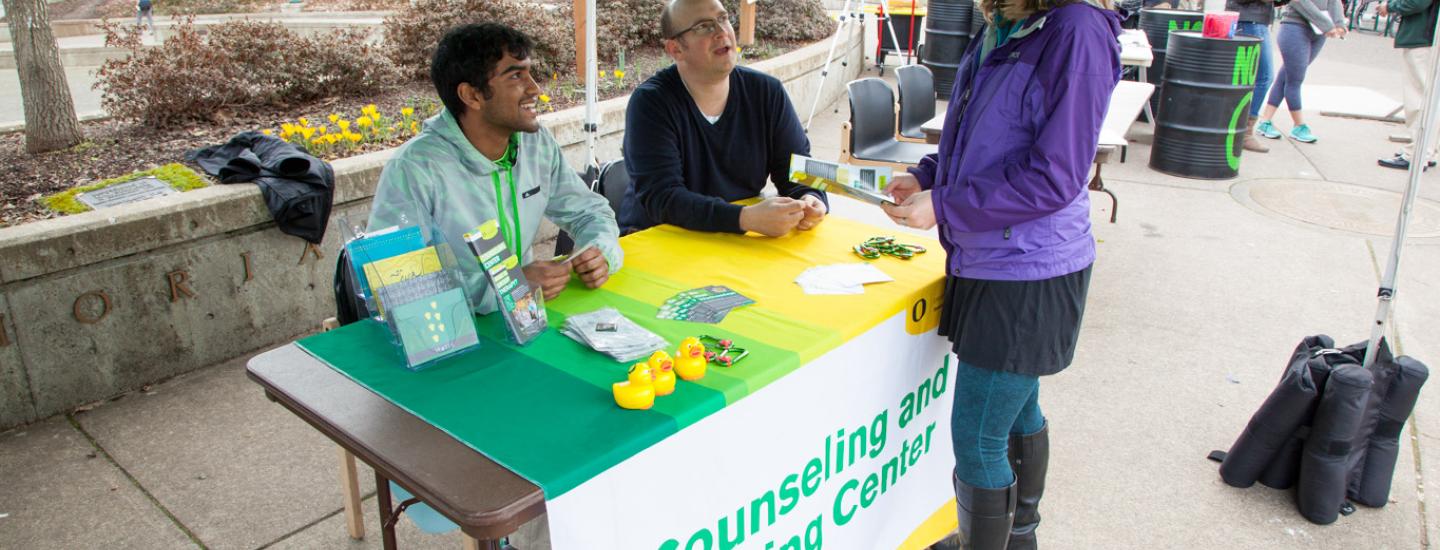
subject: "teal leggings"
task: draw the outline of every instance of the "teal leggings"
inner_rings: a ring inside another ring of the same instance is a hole
[[[1014,482],[1015,477],[1008,460],[1009,435],[1028,435],[1040,431],[1046,423],[1038,403],[1039,377],[984,369],[957,361],[954,401],[952,412],[952,431],[957,477],[968,485],[983,488],[1003,488]]]

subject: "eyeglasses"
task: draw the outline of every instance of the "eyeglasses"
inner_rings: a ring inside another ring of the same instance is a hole
[[[681,36],[687,33],[694,32],[697,36],[702,38],[711,36],[722,29],[731,30],[735,28],[736,24],[733,16],[726,15],[712,19],[703,19],[688,28],[681,31],[668,38],[673,39],[677,39]]]

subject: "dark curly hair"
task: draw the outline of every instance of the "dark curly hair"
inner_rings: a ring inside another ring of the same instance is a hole
[[[498,63],[507,53],[517,59],[527,59],[534,46],[533,41],[522,32],[498,23],[479,23],[460,26],[448,31],[440,41],[433,57],[430,70],[431,79],[441,100],[452,115],[458,118],[465,112],[465,106],[458,93],[458,86],[462,83],[469,83],[489,99],[492,93],[488,82]]]

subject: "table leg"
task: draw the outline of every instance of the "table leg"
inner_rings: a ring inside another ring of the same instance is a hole
[[[1153,128],[1156,123],[1150,101],[1147,99],[1143,106],[1144,113],[1146,114],[1148,122]],[[1140,65],[1138,76],[1141,83],[1148,83],[1148,68]]]
[[[344,514],[349,535],[353,540],[360,540],[364,538],[364,529],[363,510],[361,504],[361,496],[358,483],[355,457],[344,448],[337,446],[340,457],[340,473],[343,496]]]
[[[1110,219],[1110,223],[1116,223],[1118,212],[1118,199],[1113,192],[1105,188],[1101,174],[1102,163],[1098,161],[1095,165],[1095,174],[1089,183],[1088,189],[1092,191],[1097,191],[1105,193],[1112,199],[1112,213]]]
[[[394,524],[391,520],[392,508],[391,496],[388,479],[377,469],[375,472],[377,508],[379,509],[383,550],[396,550],[397,546],[394,528]]]

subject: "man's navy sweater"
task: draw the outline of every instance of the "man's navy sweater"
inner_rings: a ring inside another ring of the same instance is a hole
[[[741,207],[730,202],[759,195],[768,177],[782,195],[797,198],[812,192],[825,201],[824,193],[788,181],[790,154],[809,155],[809,142],[781,83],[773,77],[741,66],[731,72],[729,97],[720,119],[712,125],[704,116],[690,96],[675,65],[658,72],[634,90],[627,107],[624,156],[632,184],[626,192],[618,221],[624,233],[666,223],[699,231],[742,232],[739,221]]]

